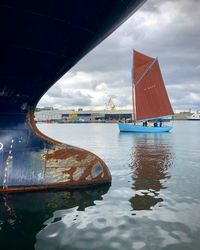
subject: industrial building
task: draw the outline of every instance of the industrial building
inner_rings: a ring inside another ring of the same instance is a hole
[[[81,109],[77,110],[79,111],[70,110],[66,110],[46,109],[38,109],[35,113],[35,120],[38,122],[56,122],[60,123],[71,122],[95,122],[102,121],[100,122],[107,121],[115,121],[131,119],[132,115],[131,110],[94,110],[96,111],[90,110],[84,111]]]
[[[124,110],[126,109],[119,110],[115,109],[111,110],[104,109],[106,110],[88,110],[78,109],[77,111],[73,110],[57,110],[50,107],[48,108],[37,108],[36,112],[35,113],[35,120],[38,122],[49,122],[47,123],[56,122],[60,123],[81,122],[111,122],[120,121],[131,120],[132,118],[132,110]],[[190,111],[186,112],[182,112],[174,114],[174,120],[187,120],[193,113]]]

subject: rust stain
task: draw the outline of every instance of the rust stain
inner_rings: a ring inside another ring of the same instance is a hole
[[[100,183],[104,179],[111,181],[111,176],[109,171],[105,163],[98,157],[92,153],[87,151],[78,149],[79,148],[66,147],[64,148],[65,145],[57,145],[55,148],[49,149],[47,153],[43,155],[43,160],[45,160],[46,171],[45,172],[45,177],[49,180],[53,180],[63,182],[68,182],[69,184],[82,182],[86,184],[94,182]]]
[[[44,149],[41,155],[41,160],[45,162],[44,177],[44,185],[37,188],[41,189],[47,189],[53,187],[66,186],[66,188],[70,188],[77,187],[94,185],[111,182],[111,175],[109,170],[106,165],[99,157],[92,153],[86,150],[72,146],[66,145],[58,141],[52,139],[40,132],[35,124],[33,111],[29,111],[27,118],[31,127],[35,133],[45,141],[50,142],[50,148],[45,147],[45,142],[44,145]],[[27,192],[29,188],[25,187],[23,187],[20,189]],[[38,187],[31,187],[32,191]]]
[[[67,158],[72,158],[72,157],[76,159],[77,161],[81,161],[82,160],[88,156],[88,152],[86,151],[79,150],[72,148],[61,148],[63,149],[51,150],[54,152],[48,153],[46,154],[45,157],[46,160],[55,159],[59,159],[63,160]]]
[[[93,180],[89,183],[85,183],[85,181],[79,181],[71,183],[66,182],[50,183],[42,185],[32,186],[22,186],[14,187],[16,186],[10,187],[6,187],[4,190],[1,186],[0,188],[0,192],[8,193],[23,192],[31,192],[43,190],[58,189],[63,188],[67,190],[78,189],[82,188],[86,188],[89,186],[96,186],[100,184],[110,184],[111,179],[109,178],[105,179],[99,180],[98,184],[97,182]]]

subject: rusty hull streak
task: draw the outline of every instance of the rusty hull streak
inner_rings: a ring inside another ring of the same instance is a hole
[[[63,145],[57,145],[55,148],[48,151],[41,157],[44,159],[46,168],[46,176],[53,175],[53,178],[59,178],[59,173],[62,175],[63,179],[62,181],[68,182],[68,184],[76,182],[82,183],[86,182],[86,183],[90,182],[106,180],[106,182],[110,182],[111,178],[110,173],[105,164],[100,158],[93,154],[87,151],[81,149],[70,147]],[[98,168],[98,171],[94,170]]]
[[[73,148],[68,148],[67,152],[65,147],[64,149],[60,148],[62,149],[53,150],[47,154],[46,153],[45,158],[46,160],[57,159],[65,159],[71,157],[77,158],[76,159],[77,161],[81,161],[82,160],[86,157],[87,157],[88,153],[87,151],[80,151],[78,155],[77,152],[78,151]]]
[[[84,188],[88,188],[95,187],[101,185],[110,185],[110,183],[109,182],[105,182],[93,183],[86,185],[81,185],[82,183],[73,184],[69,186],[65,186],[68,184],[64,182],[62,183],[55,183],[50,185],[48,184],[44,185],[30,186],[15,186],[7,188],[0,188],[0,193],[11,193],[30,192],[46,191],[51,190],[79,190]]]
[[[52,143],[52,147],[45,150],[43,155],[40,156],[45,163],[45,171],[44,178],[49,186],[54,186],[56,182],[56,186],[63,185],[67,187],[74,186],[80,187],[81,186],[95,185],[105,183],[111,183],[111,175],[109,170],[105,163],[96,155],[86,150],[72,146],[66,145],[58,141],[52,139],[41,133],[35,124],[34,120],[34,116],[33,112],[29,112],[29,123],[35,133],[39,136],[51,143]]]

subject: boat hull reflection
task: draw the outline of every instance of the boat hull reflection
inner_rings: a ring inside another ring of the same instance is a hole
[[[163,143],[163,138],[164,134],[158,134],[154,135],[142,135],[134,136],[135,146],[132,152],[132,160],[130,165],[133,172],[132,176],[133,182],[132,187],[135,191],[135,195],[129,200],[133,209],[136,210],[151,210],[155,205],[159,204],[160,207],[163,199],[160,195],[160,190],[167,188],[166,182],[170,178],[169,169],[173,164],[173,155],[171,149],[169,145]]]

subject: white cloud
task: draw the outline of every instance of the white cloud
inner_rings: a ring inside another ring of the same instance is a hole
[[[106,91],[108,88],[106,83],[100,83],[100,84],[96,86],[96,90],[99,91]]]
[[[196,102],[200,104],[200,94],[192,93],[189,94],[191,100],[194,102]]]

